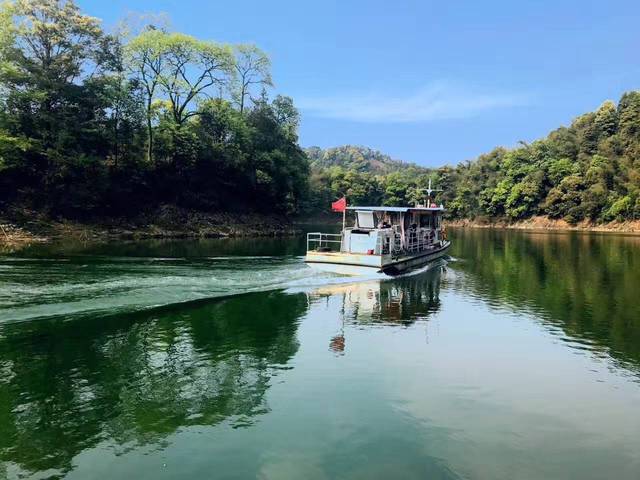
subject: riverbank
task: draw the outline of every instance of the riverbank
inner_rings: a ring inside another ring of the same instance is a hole
[[[129,219],[116,218],[82,222],[64,219],[53,219],[45,215],[29,210],[12,211],[0,216],[0,245],[13,246],[47,242],[63,238],[91,241],[125,239],[129,240],[146,239],[244,237],[249,236],[283,236],[297,234],[298,230],[289,219],[283,216],[252,213],[232,213],[226,212],[210,213],[194,211],[173,206],[163,206],[158,209],[141,214]]]
[[[295,225],[317,224],[340,225],[341,221],[332,216],[317,216],[293,221],[283,216],[248,213],[241,214],[224,212],[214,213],[199,212],[172,206],[163,206],[157,209],[130,219],[117,218],[86,222],[52,218],[36,212],[27,210],[12,211],[4,215],[0,214],[0,247],[13,249],[36,243],[44,243],[62,239],[72,239],[85,241],[198,238],[244,237],[267,236],[284,236],[297,234],[301,230]],[[613,222],[598,224],[585,221],[572,225],[565,221],[540,216],[516,222],[501,220],[446,220],[446,226],[454,228],[485,228],[539,231],[574,231],[619,233],[640,235],[640,221]]]
[[[457,220],[447,220],[445,224],[449,227],[460,228],[484,228],[509,229],[539,231],[573,231],[596,232],[621,233],[640,235],[640,221],[611,222],[598,224],[587,221],[583,221],[576,224],[572,224],[560,219],[552,219],[542,216],[537,216],[529,219],[514,222],[510,222],[506,220],[471,220],[467,219]]]

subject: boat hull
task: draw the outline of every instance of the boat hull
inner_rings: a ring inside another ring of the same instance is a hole
[[[407,255],[394,258],[390,256],[356,254],[341,252],[324,252],[308,251],[304,261],[313,269],[347,275],[365,275],[375,273],[381,273],[391,276],[398,275],[414,269],[419,268],[444,256],[450,246],[450,242],[446,241],[440,248],[427,252],[422,252],[412,255]]]

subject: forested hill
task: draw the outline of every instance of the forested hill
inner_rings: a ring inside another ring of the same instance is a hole
[[[389,156],[367,147],[350,145],[346,145],[337,147],[324,149],[315,146],[304,149],[307,155],[312,169],[320,170],[332,167],[341,167],[348,170],[352,170],[360,172],[367,172],[379,174],[385,174],[405,169],[409,167],[418,167],[414,164],[408,163],[393,159]]]
[[[376,204],[393,205],[410,204],[420,198],[430,178],[444,191],[441,196],[451,217],[488,220],[499,219],[515,221],[540,215],[573,223],[586,220],[598,223],[602,222],[640,219],[640,92],[633,91],[624,94],[618,102],[606,101],[595,111],[579,116],[567,126],[556,129],[545,138],[529,143],[521,142],[517,148],[498,147],[474,160],[430,170],[409,166],[389,173],[349,166],[349,162],[334,162],[341,166],[313,169],[311,175],[311,197],[320,200],[316,208],[328,205],[328,200],[345,194],[351,204]]]
[[[606,101],[598,109],[575,118],[568,127],[560,127],[544,138],[514,149],[497,148],[473,161],[439,171],[441,185],[446,189],[450,212],[456,217],[504,217],[515,220],[541,215],[566,220],[571,223],[583,220],[602,222],[615,220],[640,219],[640,91],[624,93],[617,103]]]
[[[365,147],[344,146],[325,150],[313,147],[304,151],[298,144],[299,115],[290,97],[268,95],[273,83],[269,57],[255,45],[233,45],[195,38],[148,21],[136,28],[130,25],[112,33],[103,30],[98,19],[86,15],[70,0],[16,0],[0,2],[0,213],[15,208],[53,216],[81,218],[122,217],[166,205],[207,212],[238,210],[286,214],[327,212],[331,201],[345,194],[350,204],[396,205],[411,204],[422,199],[430,177],[444,191],[441,197],[452,217],[478,219],[500,218],[514,221],[540,215],[574,222],[640,219],[640,92],[628,92],[616,103],[610,101],[539,140],[510,149],[501,147],[460,165],[430,169],[405,163]]]
[[[270,58],[255,45],[221,43],[174,32],[146,17],[125,23],[118,31],[106,32],[98,19],[85,15],[72,0],[16,0],[0,2],[0,212],[15,208],[32,209],[44,215],[94,219],[129,216],[167,204],[193,210],[214,211],[236,210],[288,214],[297,212],[306,196],[309,172],[308,159],[299,146],[297,134],[299,116],[290,97],[282,96],[268,97],[272,83]]]

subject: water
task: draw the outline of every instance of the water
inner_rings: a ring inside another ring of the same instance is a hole
[[[0,478],[219,478],[304,479],[417,478],[442,479],[639,478],[640,466],[640,238],[608,235],[552,234],[453,230],[452,258],[414,275],[388,280],[315,274],[302,263],[304,239],[177,241],[35,247],[0,257]]]

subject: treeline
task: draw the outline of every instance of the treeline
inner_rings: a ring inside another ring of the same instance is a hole
[[[422,197],[429,178],[444,192],[437,198],[445,203],[450,217],[483,220],[500,218],[514,221],[540,215],[566,220],[571,223],[587,220],[595,222],[618,220],[640,219],[640,92],[626,92],[617,104],[607,100],[598,110],[576,118],[569,127],[561,127],[542,139],[529,144],[523,142],[515,149],[497,148],[471,162],[429,170],[411,165],[388,173],[380,170],[356,167],[344,152],[357,152],[356,158],[362,157],[363,150],[352,147],[343,147],[338,155],[332,155],[330,150],[314,154],[323,159],[328,168],[313,162],[310,182],[312,197],[321,199],[321,205],[327,205],[328,199],[346,194],[352,204],[381,204],[390,205],[409,204]]]
[[[306,195],[309,172],[307,157],[298,145],[297,131],[299,116],[290,97],[277,96],[271,101],[266,90],[272,85],[269,57],[254,45],[226,45],[170,31],[150,20],[136,29],[126,24],[113,33],[104,32],[98,19],[83,14],[72,0],[16,0],[0,4],[0,207],[22,205],[57,215],[76,216],[125,215],[166,202],[194,209],[230,211],[239,208],[286,213],[298,211]]]
[[[597,222],[631,219],[640,219],[640,92],[635,91],[623,94],[617,105],[610,101],[605,102],[597,111],[585,114],[575,119],[569,127],[562,127],[554,131],[544,139],[510,150],[498,148],[472,162],[468,162],[451,169],[442,169],[439,173],[442,185],[448,192],[448,205],[453,215],[459,217],[504,217],[515,220],[541,215],[564,219],[571,223],[586,220]]]
[[[298,145],[299,114],[288,96],[269,97],[268,90],[272,85],[269,57],[254,45],[230,45],[202,40],[170,30],[157,21],[147,21],[134,28],[129,21],[113,32],[104,32],[98,19],[83,14],[71,0],[16,0],[0,3],[0,211],[16,204],[54,215],[77,217],[124,216],[165,204],[207,211],[251,210],[289,214],[326,212],[331,201],[345,194],[351,204],[400,205],[422,201],[429,178],[444,191],[441,196],[451,217],[476,219],[505,218],[513,221],[539,215],[565,219],[570,222],[640,219],[640,92],[627,92],[618,103],[605,102],[597,111],[580,116],[567,127],[558,128],[546,138],[513,149],[497,148],[473,161],[432,170],[401,162],[368,148],[347,146],[324,150],[312,146],[304,152]]]
[[[417,201],[422,201],[429,177],[437,178],[437,174],[426,168],[392,159],[388,156],[366,147],[347,145],[324,150],[318,147],[310,147],[305,150],[310,159],[311,173],[309,179],[309,201],[305,203],[306,209],[312,212],[320,212],[327,211],[327,204],[345,194],[350,205],[398,205],[413,204]]]
[[[368,172],[381,174],[385,174],[402,170],[411,167],[421,168],[414,164],[394,159],[387,155],[367,147],[361,146],[345,145],[326,149],[322,149],[316,146],[306,148],[305,151],[309,159],[311,168],[317,170],[327,169],[335,166],[339,166],[349,170],[355,170],[361,172]]]

